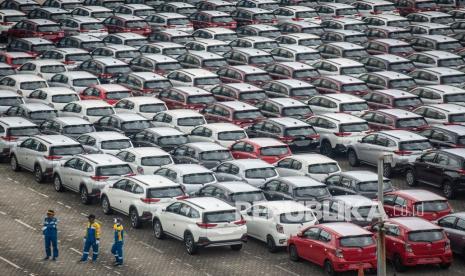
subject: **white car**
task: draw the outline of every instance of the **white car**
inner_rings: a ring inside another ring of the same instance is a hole
[[[411,93],[415,95],[419,96],[424,104],[435,104],[446,103],[465,104],[465,89],[453,86],[447,85],[429,85],[427,86],[419,86],[409,91]]]
[[[136,113],[148,119],[152,119],[156,113],[168,110],[166,103],[154,97],[146,96],[138,96],[136,97],[132,97],[124,98],[117,102],[114,106],[116,113],[122,113],[126,112],[131,113]]]
[[[64,106],[63,109],[59,111],[59,116],[64,116],[77,117],[82,118],[91,122],[94,123],[100,119],[101,117],[110,115],[115,114],[115,110],[114,110],[113,106],[102,100],[86,100],[84,101],[72,102]]]
[[[133,148],[132,142],[129,138],[122,134],[118,132],[114,131],[100,131],[98,132],[94,132],[81,135],[76,140],[83,145],[86,151],[96,153],[105,153],[115,155],[121,150],[129,148]]]
[[[274,166],[260,159],[240,159],[238,160],[233,160],[224,162],[215,168],[213,170],[218,181],[242,181],[257,187],[263,184],[269,180],[274,179],[279,177],[278,173]]]
[[[358,117],[349,114],[339,113],[325,113],[327,114],[317,115],[306,120],[320,135],[320,153],[331,157],[333,155],[337,152],[346,152],[347,146],[358,141],[361,138],[369,131],[369,127],[367,121]]]
[[[300,203],[285,200],[287,201],[273,201],[257,203],[248,209],[241,212],[246,222],[248,236],[255,238],[266,243],[268,250],[273,253],[277,252],[278,248],[287,246],[287,242],[289,237],[310,226],[317,224],[318,222],[312,210]]]
[[[17,70],[18,73],[23,74],[33,74],[43,78],[48,81],[56,74],[66,72],[68,71],[64,64],[55,60],[39,59],[37,60],[29,61],[20,66]]]
[[[94,85],[99,85],[100,83],[99,79],[94,75],[88,72],[84,71],[67,71],[69,72],[60,73],[55,75],[49,80],[50,86],[65,87],[69,88],[77,92],[81,92],[88,87]]]
[[[323,155],[317,154],[299,154],[286,157],[280,160],[274,164],[278,173],[282,176],[295,176],[297,175],[308,176],[312,178],[321,182],[328,176],[341,172],[341,169],[337,161]]]
[[[193,86],[208,90],[208,91],[216,85],[221,83],[220,79],[217,74],[211,72],[205,69],[180,69],[171,72],[165,76],[171,81],[171,82],[174,87],[185,86]]]
[[[163,167],[154,172],[154,174],[166,177],[171,180],[177,183],[181,184],[186,193],[193,194],[199,190],[199,189],[208,184],[216,183],[217,179],[214,173],[210,170],[200,165],[196,164],[177,164]]]
[[[175,110],[169,110],[157,113],[153,118],[152,124],[157,127],[173,127],[187,134],[188,134],[196,127],[207,123],[203,115],[196,111],[192,110],[177,109]]]
[[[248,135],[244,129],[238,126],[231,123],[212,123],[198,126],[192,130],[188,137],[190,142],[214,142],[219,144],[225,147],[229,147],[237,141],[243,139],[247,139]]]
[[[315,9],[305,6],[300,6],[297,5],[293,6],[284,6],[277,9],[273,11],[275,15],[278,22],[295,21],[307,21],[312,23],[321,24],[321,19]]]
[[[40,58],[47,59],[53,59],[59,61],[64,64],[67,69],[70,70],[74,69],[77,67],[85,60],[92,58],[89,53],[89,52],[83,49],[77,48],[55,48],[47,51],[42,54]]]
[[[147,16],[145,19],[150,26],[152,28],[153,32],[158,31],[163,31],[169,29],[191,33],[194,31],[193,26],[188,17],[184,15],[177,13],[163,12]]]
[[[122,160],[128,162],[132,169],[139,174],[146,175],[153,175],[155,171],[164,166],[171,165],[175,163],[169,153],[159,148],[153,147],[138,147],[136,148],[128,148],[117,153],[116,156]]]
[[[157,239],[163,239],[165,235],[183,241],[185,245],[187,253],[191,255],[196,253],[199,247],[226,246],[230,246],[232,250],[239,251],[242,247],[242,243],[246,241],[247,231],[246,222],[235,208],[227,203],[219,199],[211,197],[200,197],[180,200],[170,204],[164,208],[158,208],[153,215],[153,228],[154,234]]]
[[[0,114],[2,114],[10,108],[10,107],[15,106],[20,106],[20,105],[25,103],[24,98],[20,95],[19,95],[15,92],[7,90],[0,90]]]
[[[13,147],[18,143],[22,142],[27,138],[39,134],[39,129],[37,125],[28,120],[21,117],[0,117],[0,136],[2,137],[0,140],[0,158],[6,159],[10,157],[10,152]]]
[[[46,80],[36,75],[30,74],[18,74],[14,75],[6,76],[0,79],[0,90],[7,90],[15,92],[19,95],[26,97],[33,91],[37,89],[50,87],[49,86]]]
[[[344,93],[338,93],[334,94],[317,95],[313,97],[307,101],[307,105],[311,108],[314,114],[318,115],[328,113],[336,113],[341,112],[356,116],[360,116],[365,112],[369,110],[369,106],[365,100],[356,96]]]
[[[57,110],[62,110],[65,105],[71,102],[80,101],[80,97],[78,95],[75,91],[68,88],[60,87],[49,87],[47,88],[37,89],[29,94],[25,99],[26,103],[40,103],[45,104]]]
[[[445,104],[438,104],[424,105],[417,108],[413,112],[424,117],[428,124],[432,125],[435,124],[458,124],[465,125],[465,106],[449,103]]]
[[[143,222],[152,220],[152,215],[160,206],[186,197],[186,196],[180,185],[173,182],[167,178],[155,175],[137,175],[133,176],[124,176],[119,180],[112,184],[103,186],[100,196],[103,212],[109,216],[114,211],[125,215],[129,215],[132,228],[139,228]]]

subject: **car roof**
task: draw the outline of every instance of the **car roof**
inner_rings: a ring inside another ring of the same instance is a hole
[[[69,88],[63,87],[48,87],[44,88],[36,89],[46,93],[49,95],[62,95],[77,94],[77,92]]]
[[[442,24],[435,23],[429,22],[412,22],[411,26],[417,26],[424,27],[430,29],[435,29],[450,28],[450,26]]]
[[[229,87],[234,89],[239,90],[239,92],[258,91],[263,91],[263,89],[259,87],[252,85],[248,83],[225,83],[221,85],[224,86]]]
[[[144,19],[138,16],[136,16],[128,14],[123,14],[117,13],[119,14],[116,14],[110,17],[118,17],[127,21],[143,21]]]
[[[114,50],[116,51],[123,50],[127,51],[128,50],[137,50],[136,48],[128,45],[120,44],[108,44],[104,46],[99,48]]]
[[[266,73],[266,71],[262,69],[258,68],[254,66],[246,65],[234,65],[236,66],[232,66],[226,67],[230,69],[235,69],[243,72],[246,74],[262,73]]]
[[[431,57],[440,58],[461,58],[459,55],[452,53],[444,51],[436,50],[433,50],[429,51],[425,51],[418,53],[421,54],[426,55]]]
[[[137,147],[133,148],[128,148],[121,151],[127,151],[138,155],[145,156],[169,156],[169,153],[160,148],[156,147]]]
[[[395,217],[397,218],[393,218],[389,219],[389,220],[402,226],[406,228],[410,231],[420,231],[436,229],[442,229],[442,228],[435,224],[422,218],[418,217]]]
[[[106,91],[106,92],[119,91],[130,91],[130,89],[126,88],[126,87],[119,84],[98,84],[100,85],[95,85],[94,87],[102,89]]]
[[[277,179],[283,181],[290,183],[295,186],[298,187],[320,186],[326,186],[325,184],[312,178],[305,176],[284,176],[286,177],[281,177]]]
[[[175,165],[171,165],[165,166],[165,167],[180,173],[183,175],[201,173],[212,173],[212,171],[201,165],[197,164],[173,164]]]
[[[391,54],[382,54],[378,55],[374,55],[369,57],[380,59],[387,61],[391,63],[400,62],[411,62],[409,59],[395,55]],[[421,52],[424,53],[426,52]]]
[[[147,44],[148,45],[152,45],[163,49],[166,48],[177,48],[182,47],[180,48],[185,48],[185,46],[178,43],[162,41],[159,42],[158,42]]]
[[[211,27],[207,28],[198,29],[201,30],[206,31],[210,33],[217,34],[225,34],[223,33],[232,34],[236,34],[236,32],[230,29],[222,27]]]
[[[69,137],[62,135],[35,135],[34,137],[41,140],[42,141],[55,146],[66,145],[71,145],[69,144],[75,145],[79,145],[79,143],[75,140]]]
[[[89,6],[85,5],[87,6],[80,6],[76,8],[79,8],[88,10],[92,12],[111,11],[112,10],[103,6]]]
[[[393,71],[379,71],[377,72],[372,72],[367,74],[371,74],[386,78],[391,80],[402,79],[411,79],[413,78],[408,75]]]
[[[254,144],[262,148],[265,147],[284,146],[285,146],[285,144],[279,140],[272,138],[268,138],[260,137],[258,138],[247,138],[240,140],[245,142]]]
[[[161,54],[145,54],[141,57],[146,58],[155,61],[158,63],[165,62],[178,62],[177,60],[171,57]]]
[[[224,45],[230,45],[227,42],[215,39],[208,39],[200,38],[196,37],[195,40],[187,42],[190,43],[199,43],[207,46]]]
[[[285,97],[281,97],[279,98],[270,98],[266,100],[266,101],[274,103],[279,105],[283,107],[287,107],[298,106],[296,107],[306,106],[304,103],[298,100],[291,98]]]
[[[359,226],[352,223],[344,222],[334,222],[330,223],[320,224],[317,226],[320,227],[324,229],[329,230],[336,233],[340,236],[353,236],[368,235],[372,235],[372,233],[365,229]]]
[[[128,64],[118,59],[111,57],[100,57],[98,58],[93,58],[94,61],[97,61],[106,65],[126,65]]]
[[[294,52],[303,53],[310,53],[308,52],[315,53],[319,53],[319,51],[313,48],[306,46],[295,44],[285,44],[281,45],[277,48],[289,50]]]
[[[216,74],[205,69],[196,68],[192,68],[190,69],[183,69],[175,70],[181,72],[182,72],[191,76],[196,77],[218,77]]]
[[[241,10],[250,12],[255,14],[264,13],[272,13],[272,11],[267,10],[259,8],[251,8],[241,7],[237,7],[237,10]]]
[[[282,35],[283,36],[291,37],[297,39],[320,39],[320,36],[314,34],[306,33],[291,33]]]
[[[113,164],[128,164],[115,156],[114,155],[102,153],[103,154],[82,154],[76,155],[79,157],[83,159],[85,159],[94,163],[98,165],[106,165],[110,163]]]
[[[400,40],[396,39],[385,38],[381,39],[375,39],[371,41],[376,42],[378,42],[389,45],[390,46],[409,46],[411,45],[407,42]]]
[[[279,215],[279,214],[295,212],[302,211],[310,211],[311,213],[311,209],[301,203],[295,201],[287,200],[281,200],[277,201],[267,201],[254,204],[254,206],[260,205],[266,207],[271,210],[274,215]]]
[[[54,43],[49,40],[45,39],[36,37],[27,37],[23,38],[17,38],[17,40],[21,40],[27,42],[28,42],[34,45],[48,44],[52,44]]]
[[[299,80],[295,79],[284,79],[280,80],[275,80],[271,82],[276,83],[278,83],[291,88],[308,87],[314,87],[313,85],[304,81]]]
[[[110,115],[109,116],[120,119],[120,120],[124,122],[135,121],[145,120],[144,121],[149,120],[147,119],[141,115],[140,115],[136,113],[132,113],[126,112],[128,113],[118,113]]]
[[[360,0],[361,3],[365,3],[375,5],[385,5],[392,4],[394,3],[390,1],[376,0]]]
[[[78,21],[80,23],[100,23],[102,22],[98,19],[88,16],[78,16],[74,15],[74,16],[68,18],[66,18],[74,21]]]
[[[449,85],[426,85],[428,86],[423,86],[423,88],[431,89],[441,94],[456,94],[465,93],[465,89]]]
[[[259,36],[247,36],[243,37],[239,37],[238,40],[246,40],[252,42],[267,42],[271,41],[275,42],[275,40],[271,38],[267,37]]]
[[[9,127],[30,127],[37,126],[36,124],[24,118],[20,117],[0,117],[0,122],[1,122]]]
[[[235,160],[232,160],[224,162],[227,163],[232,164],[237,166],[242,170],[252,169],[259,168],[274,168],[274,166],[260,159],[239,159]]]
[[[339,195],[337,196],[333,196],[334,201],[335,200],[344,202],[345,205],[350,206],[365,206],[369,205],[373,206],[374,205],[379,205],[376,202],[364,196],[360,195]]]
[[[66,71],[58,74],[63,75],[67,77],[72,80],[82,78],[97,78],[95,75],[89,72],[85,71]]]
[[[437,194],[427,190],[417,189],[411,189],[407,190],[398,190],[393,193],[419,201],[428,201],[443,200],[447,200],[443,197]]]
[[[332,94],[316,95],[316,96],[329,98],[335,101],[342,102],[365,102],[365,100],[356,96],[348,94],[342,93],[334,93]]]
[[[61,125],[66,125],[64,126],[73,125],[83,125],[85,124],[89,125],[93,124],[83,118],[77,117],[57,117],[52,120],[61,123]]]
[[[199,111],[184,109],[175,109],[171,110],[162,111],[159,113],[163,112],[163,113],[171,115],[174,118],[196,117],[202,117],[203,115],[198,112]]]
[[[440,42],[453,42],[457,41],[457,39],[443,35],[419,35],[417,36],[428,40],[432,40]]]
[[[281,65],[297,70],[302,69],[306,70],[311,69],[315,69],[314,67],[305,63],[293,61],[288,61],[290,62],[280,62],[275,64],[277,65]],[[313,50],[317,51],[314,49],[312,49],[313,52]],[[299,53],[302,53],[300,50]]]
[[[401,98],[405,98],[418,97],[418,96],[408,92],[402,90],[396,89],[383,89],[379,90],[374,90],[373,93],[380,93],[385,95],[390,96],[397,99]]]
[[[1,53],[8,56],[9,56],[13,58],[22,57],[26,57],[35,58],[32,55],[25,52],[9,51],[5,51]]]
[[[145,4],[124,4],[124,6],[135,9],[152,9],[154,8]]]
[[[310,126],[310,125],[300,120],[290,117],[278,117],[276,118],[269,118],[268,121],[274,122],[281,125],[285,127],[306,127]]]
[[[54,21],[53,21],[46,19],[27,19],[23,21],[27,21],[38,25],[56,25],[59,23],[57,23]]]
[[[83,100],[81,101],[73,102],[85,108],[102,107],[112,107],[110,104],[102,100]]]
[[[170,127],[155,127],[151,128],[148,128],[144,130],[147,131],[158,134],[159,135],[169,136],[176,135],[185,135],[184,133],[174,128]]]
[[[24,16],[25,14],[25,13],[18,10],[8,9],[1,9],[0,11],[0,15],[1,14],[8,16]]]
[[[345,176],[351,177],[356,179],[361,182],[376,181],[378,180],[378,174],[371,171],[365,170],[355,170],[353,171],[347,171],[339,173],[340,175]],[[384,180],[389,180],[388,178],[384,177],[383,176]]]
[[[219,132],[230,131],[236,131],[240,130],[242,131],[244,130],[240,127],[231,123],[210,123],[202,126],[206,128],[207,128],[217,133]]]
[[[228,150],[225,147],[213,142],[191,142],[183,145],[193,148],[194,148],[201,152],[210,151],[215,151],[224,150]]]
[[[465,156],[465,149],[461,148],[452,148],[450,149],[442,149],[442,151],[456,155],[458,155],[462,157]]]
[[[362,49],[366,49],[362,46],[354,43],[346,42],[330,42],[332,43],[328,43],[325,45],[330,45],[338,47],[343,49],[344,50]]]
[[[154,104],[152,103],[161,104],[165,104],[165,102],[157,98],[149,96],[136,96],[132,97],[129,97],[121,99],[122,100],[126,100],[132,102],[136,104]]]
[[[114,131],[100,131],[98,132],[94,132],[83,134],[84,135],[88,135],[97,139],[102,140],[120,140],[124,139],[125,140],[129,140],[129,138],[122,134],[118,132]]]
[[[32,112],[37,111],[47,110],[51,110],[55,111],[56,110],[48,105],[41,103],[24,103],[26,104],[21,104],[20,106]]]
[[[304,154],[295,154],[291,156],[285,157],[283,158],[291,158],[299,161],[306,164],[313,165],[311,164],[315,164],[338,163],[335,160],[323,155],[315,153],[306,153]]]
[[[324,2],[321,2],[320,6],[326,6],[339,9],[340,8],[351,8],[353,9],[354,7],[350,5],[341,3]]]
[[[200,12],[213,16],[230,16],[230,14],[224,12],[213,10],[202,10],[198,12]]]
[[[260,192],[261,190],[247,183],[238,181],[229,181],[225,182],[219,182],[211,185],[222,187],[232,193],[251,192]]]
[[[137,77],[144,80],[144,81],[159,80],[165,80],[167,79],[163,76],[152,72],[131,72],[130,75],[133,76]]]
[[[15,92],[10,90],[6,90],[0,89],[0,98],[13,97],[15,97],[19,98],[23,96],[17,95],[19,94]]]
[[[465,113],[465,107],[455,104],[444,103],[442,104],[435,104],[425,105],[425,106],[443,111],[449,114]]]
[[[262,50],[251,48],[235,48],[232,51],[236,52],[240,52],[250,56],[258,56],[265,55],[269,55],[271,54]]]
[[[400,109],[394,108],[390,109],[379,109],[378,112],[393,116],[400,118],[411,118],[422,117],[422,116],[412,112]]]
[[[364,65],[359,62],[351,59],[345,58],[330,58],[332,59],[327,59],[324,61],[335,64],[342,66],[362,66]]]
[[[5,77],[11,78],[18,82],[22,82],[39,81],[45,81],[44,79],[36,75],[32,74],[17,74],[13,75],[5,76]]]
[[[423,11],[414,13],[415,14],[422,15],[430,17],[442,17],[444,16],[451,17],[451,15],[447,13],[436,11]]]
[[[391,14],[381,13],[383,14],[373,15],[367,16],[367,18],[379,18],[389,20],[403,20],[401,21],[408,20],[404,17],[399,15]]]
[[[303,6],[293,5],[291,6],[284,6],[280,7],[280,8],[293,11],[295,12],[306,11],[315,11],[315,9],[307,6]]]
[[[355,35],[366,35],[365,33],[358,31],[353,30],[339,29],[328,29],[324,31],[327,32],[328,32],[341,34],[346,36]]]
[[[157,175],[135,175],[133,176],[125,176],[124,178],[132,180],[134,180],[147,186],[147,188],[158,187],[169,187],[180,186],[180,185],[165,177]]]
[[[94,36],[86,34],[77,34],[79,35],[67,36],[67,37],[87,42],[98,41],[102,41],[102,40]]]
[[[446,125],[436,124],[438,125],[433,125],[431,128],[441,129],[455,133],[460,136],[465,135],[465,126],[461,125]],[[463,152],[463,153],[465,157],[465,149]],[[461,153],[462,153],[462,151],[458,151]],[[455,150],[454,148],[453,150]]]
[[[175,87],[171,89],[174,90],[179,91],[189,96],[196,95],[208,95],[212,94],[208,91],[204,89],[196,87],[189,86],[185,86],[183,87]]]
[[[193,198],[189,198],[181,200],[181,202],[184,201],[200,208],[204,212],[210,212],[226,210],[237,210],[232,206],[226,202],[220,199],[212,197],[191,197]]]
[[[216,104],[222,105],[231,109],[235,111],[252,110],[258,110],[256,107],[246,103],[239,101],[225,101],[223,102],[219,102]]]
[[[246,25],[243,27],[256,29],[260,31],[264,31],[273,30],[271,31],[280,30],[276,27],[271,25],[261,24],[253,24],[249,25]]]
[[[340,82],[344,84],[354,84],[365,83],[365,82],[357,78],[351,76],[343,75],[324,75],[326,76],[322,76],[322,78],[330,79],[335,81]]]
[[[126,32],[124,33],[113,33],[108,35],[111,36],[115,36],[124,39],[128,40],[129,39],[142,39],[146,40],[147,38],[145,36],[135,33]]]
[[[189,50],[187,54],[193,55],[201,58],[202,59],[224,59],[224,57],[220,55],[210,52],[203,51]]]
[[[64,54],[72,54],[79,53],[77,54],[85,53],[89,53],[89,52],[83,49],[79,48],[55,48],[48,51],[53,51],[60,52]]]
[[[62,65],[63,67],[63,63],[57,60],[53,59],[36,59],[26,62],[27,63],[31,63],[36,65],[36,66],[53,65]]]
[[[343,124],[344,123],[365,123],[366,121],[360,118],[353,115],[342,113],[326,113],[319,116],[331,119]]]
[[[446,67],[430,67],[432,68],[427,68],[417,69],[420,70],[427,71],[438,74],[443,75],[464,75],[465,73],[458,70]]]

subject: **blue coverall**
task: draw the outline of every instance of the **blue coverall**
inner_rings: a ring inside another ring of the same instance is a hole
[[[113,229],[114,227],[114,243],[111,250],[111,253],[114,254],[116,263],[121,264],[123,264],[123,253],[124,233],[123,227],[122,225],[114,224]]]
[[[47,217],[44,219],[43,228],[43,233],[45,241],[45,246],[46,256],[49,257],[52,255],[51,252],[51,247],[53,247],[53,258],[57,258],[58,257],[57,236],[57,224],[58,220],[56,218],[52,217],[51,218]]]
[[[91,225],[90,221],[87,225],[86,234],[82,258],[81,260],[83,261],[87,261],[89,253],[90,248],[92,247],[93,254],[92,255],[92,261],[96,261],[98,256],[99,250],[100,228],[100,224],[96,222],[92,223]]]

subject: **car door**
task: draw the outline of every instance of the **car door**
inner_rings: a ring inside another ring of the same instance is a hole
[[[301,238],[300,238],[298,243],[296,243],[297,251],[298,252],[300,257],[314,263],[316,262],[316,253],[313,247],[314,246],[316,241],[318,241],[321,229],[317,227],[311,227],[303,232]]]
[[[448,216],[438,220],[437,224],[444,229],[445,232],[450,241],[452,251],[455,253],[463,253],[463,247],[458,247],[463,243],[462,238],[465,237],[465,232],[461,231],[458,229],[456,224],[458,219],[456,216]],[[465,220],[461,219],[463,222],[461,223],[465,223]]]
[[[175,202],[168,206],[164,209],[162,209],[162,216],[160,216],[160,218],[162,225],[164,231],[170,234],[174,234],[174,228],[175,224],[174,220],[178,215],[179,217],[179,211],[183,203],[179,202]]]
[[[375,134],[371,134],[362,138],[356,145],[356,151],[357,157],[361,160],[365,162],[369,162],[369,163],[373,162],[373,157],[369,156],[371,152],[375,146],[377,135]]]
[[[122,205],[122,199],[127,192],[126,191],[125,192],[128,181],[127,179],[122,179],[115,183],[110,187],[109,188],[107,192],[107,198],[109,199],[111,207],[121,212],[123,212]]]
[[[434,150],[433,152],[429,152],[422,155],[419,159],[419,160],[414,163],[414,174],[418,181],[428,183],[432,183],[432,175],[431,168],[436,166],[435,161],[437,153]]]
[[[273,180],[266,183],[261,187],[260,187],[264,193],[266,199],[270,201],[276,200],[276,196],[280,182],[279,180]]]

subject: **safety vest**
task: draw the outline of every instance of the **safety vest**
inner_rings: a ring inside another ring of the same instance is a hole
[[[114,232],[114,242],[123,242],[124,238],[124,230],[122,225],[113,224],[115,225],[113,226]]]
[[[44,220],[43,227],[43,234],[46,236],[56,236],[57,234],[57,224],[58,220],[55,218],[50,218],[46,217]]]
[[[100,224],[96,222],[92,223],[87,223],[86,235],[86,239],[90,242],[92,242],[100,238],[100,234],[101,232],[100,228]]]

